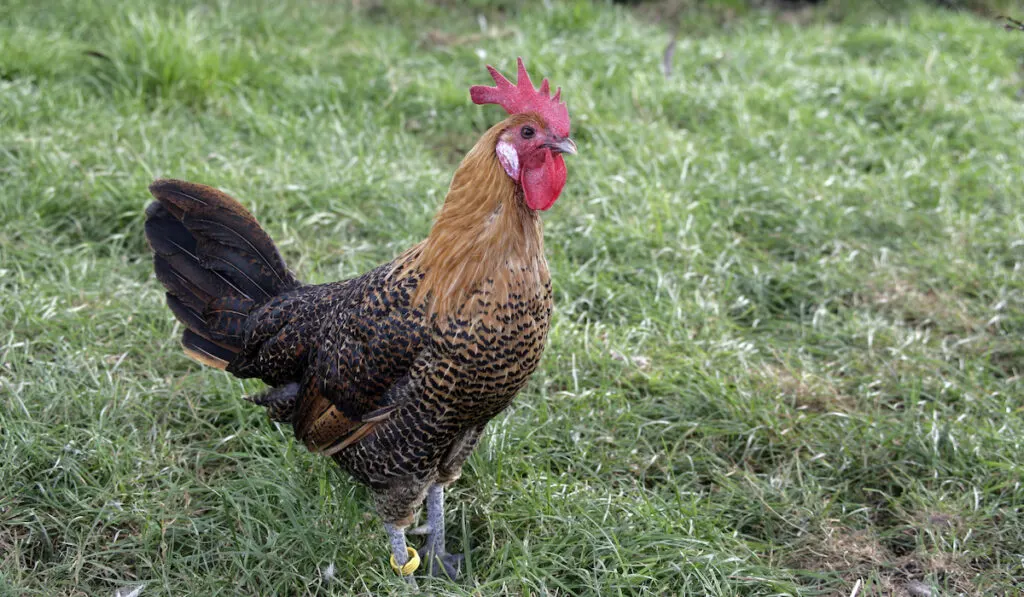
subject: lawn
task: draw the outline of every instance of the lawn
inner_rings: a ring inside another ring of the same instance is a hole
[[[189,362],[178,349],[180,330],[164,304],[141,230],[148,183],[157,176],[184,178],[225,188],[254,210],[301,279],[317,283],[357,275],[424,237],[459,159],[503,112],[469,102],[468,85],[488,83],[485,62],[511,72],[517,55],[564,90],[578,147],[561,200],[543,217],[556,297],[552,334],[542,366],[513,406],[495,420],[449,498],[449,548],[468,555],[468,571],[459,583],[425,580],[419,586],[436,595],[1012,595],[1024,591],[1024,90],[1024,36],[976,14],[909,4],[889,12],[876,2],[838,18],[834,5],[799,12],[723,11],[658,16],[658,7],[547,3],[462,6],[421,2],[222,1],[211,4],[6,0],[0,14],[0,595],[110,595],[144,585],[141,595],[332,595],[405,593],[387,564],[387,539],[364,490],[239,397],[261,387]],[[680,21],[669,78],[663,74],[663,53]]]

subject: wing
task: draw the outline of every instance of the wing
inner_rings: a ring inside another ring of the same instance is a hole
[[[393,280],[387,274],[389,270],[383,269],[368,273],[358,290],[350,289],[351,299],[339,309],[333,309],[323,320],[322,332],[308,357],[293,419],[296,435],[310,450],[333,454],[356,442],[389,417],[396,408],[417,393],[414,368],[424,352],[424,328],[422,312],[410,308],[410,295],[416,281],[411,279]]]
[[[344,315],[356,300],[365,281],[361,278],[329,284],[303,287],[275,296],[246,318],[242,351],[226,370],[241,378],[257,377],[274,386],[302,381],[309,366],[310,357],[323,334],[326,323]]]

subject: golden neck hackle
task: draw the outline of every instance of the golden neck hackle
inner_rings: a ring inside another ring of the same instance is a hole
[[[489,301],[505,301],[513,282],[524,277],[536,277],[539,283],[547,271],[543,255],[543,238],[540,218],[524,204],[518,184],[507,175],[497,158],[495,150],[500,134],[509,128],[534,120],[530,115],[516,115],[491,128],[468,153],[456,171],[444,203],[426,240],[409,251],[411,270],[424,274],[414,297],[415,305],[427,301],[427,313],[471,319],[478,301],[467,302],[475,291],[488,289]]]

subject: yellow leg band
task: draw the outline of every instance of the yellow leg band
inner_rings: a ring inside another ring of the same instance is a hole
[[[401,576],[410,576],[417,570],[421,562],[421,559],[417,551],[412,547],[407,547],[407,552],[409,556],[409,560],[403,565],[398,565],[393,554],[392,553],[390,560],[391,567]]]

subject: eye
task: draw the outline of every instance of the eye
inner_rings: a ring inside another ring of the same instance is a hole
[[[529,139],[535,136],[535,129],[528,125],[522,127],[521,132],[521,136],[525,139]]]

